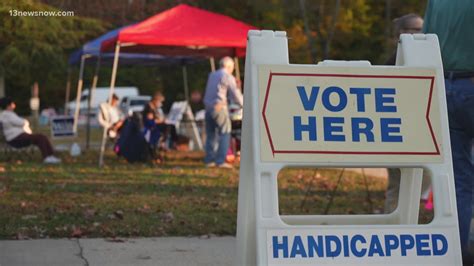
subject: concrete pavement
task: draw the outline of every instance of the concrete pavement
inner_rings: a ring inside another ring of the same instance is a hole
[[[0,266],[21,266],[25,265],[46,266],[85,266],[92,266],[97,265],[104,266],[135,265],[139,266],[158,265],[168,266],[172,265],[185,266],[220,266],[233,265],[235,254],[235,237],[213,237],[209,238],[185,237],[161,237],[159,238],[138,238],[111,240],[99,239],[53,239],[0,241]]]

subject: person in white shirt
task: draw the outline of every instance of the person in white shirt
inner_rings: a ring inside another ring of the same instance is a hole
[[[28,121],[20,117],[14,112],[16,105],[14,101],[7,97],[0,99],[0,107],[3,111],[0,115],[0,121],[3,127],[3,132],[7,142],[11,146],[17,148],[21,148],[33,145],[37,146],[41,152],[44,163],[59,163],[62,161],[53,155],[53,148],[48,138],[41,134],[33,134]]]
[[[124,117],[122,113],[118,107],[119,99],[117,95],[113,93],[112,98],[110,104],[108,101],[100,104],[99,109],[100,110],[98,114],[98,120],[101,125],[107,129],[108,136],[113,139],[117,137],[118,133],[123,125],[124,121]]]

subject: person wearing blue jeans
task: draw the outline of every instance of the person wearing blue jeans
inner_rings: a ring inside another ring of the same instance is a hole
[[[206,154],[204,160],[207,167],[212,167],[217,166],[223,168],[231,168],[233,167],[225,162],[226,156],[230,143],[231,124],[228,107],[229,100],[241,106],[243,105],[243,97],[241,92],[237,85],[235,78],[232,74],[234,67],[234,61],[229,57],[225,57],[220,60],[220,69],[209,74],[204,99],[206,113],[205,117],[206,127],[206,139],[205,150]],[[216,146],[217,141],[217,150]]]
[[[455,78],[453,72],[447,72],[445,82],[448,110],[448,114],[453,164],[455,180],[456,194],[461,245],[464,251],[468,247],[471,218],[472,208],[472,201],[474,186],[474,168],[471,158],[471,142],[474,137],[474,77],[470,78]]]
[[[463,256],[463,264],[472,266],[473,262],[469,253],[469,235],[472,212],[471,202],[473,197],[474,169],[471,159],[470,148],[474,135],[474,36],[472,28],[474,24],[474,0],[455,0],[451,1],[441,0],[429,0],[425,14],[423,32],[437,34],[439,40],[444,71],[449,125],[456,193],[460,237]]]
[[[206,155],[204,160],[209,166],[213,166],[213,163],[220,166],[224,165],[227,152],[230,142],[230,132],[226,132],[222,126],[219,126],[213,117],[213,111],[209,111],[211,112],[206,112],[205,120],[206,126],[206,142],[205,147]],[[217,151],[215,149],[216,137],[218,142]]]

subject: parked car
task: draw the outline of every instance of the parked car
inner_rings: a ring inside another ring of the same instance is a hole
[[[131,115],[136,112],[141,112],[143,111],[146,104],[151,100],[151,96],[140,95],[138,96],[127,96],[122,98],[121,100],[120,107],[123,113],[127,115]]]

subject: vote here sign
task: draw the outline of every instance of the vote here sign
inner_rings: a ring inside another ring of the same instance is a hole
[[[263,64],[259,69],[259,89],[261,152],[261,161],[326,162],[366,162],[387,163],[442,162],[442,149],[438,93],[435,86],[435,73],[433,69],[410,68],[339,67],[268,66]]]

